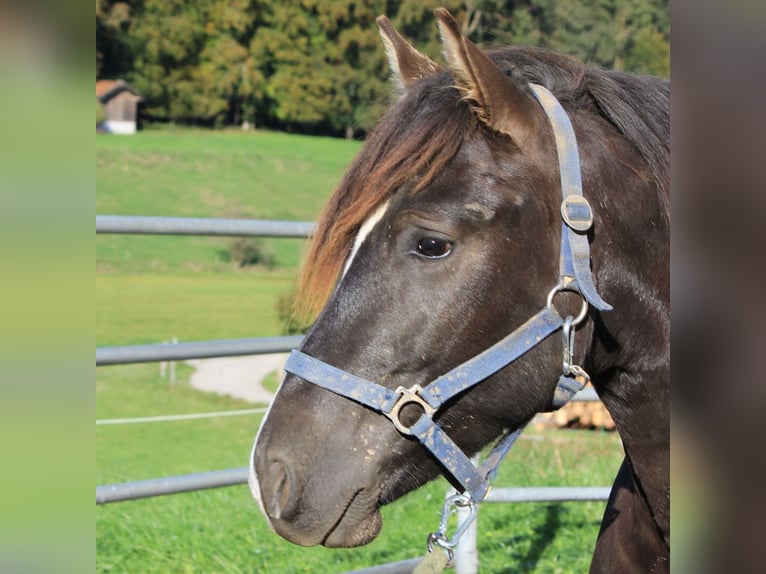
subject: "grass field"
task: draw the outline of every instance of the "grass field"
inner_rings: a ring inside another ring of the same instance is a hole
[[[270,133],[184,131],[177,132],[142,132],[133,137],[97,137],[97,212],[103,214],[280,219],[289,220],[313,220],[342,175],[344,169],[360,148],[360,142],[335,139]],[[97,261],[101,271],[165,271],[169,269],[215,270],[221,266],[222,255],[229,240],[220,238],[124,236],[100,236],[97,242]],[[298,262],[303,242],[294,240],[266,240],[280,266],[294,268]]]
[[[145,132],[129,138],[97,137],[97,213],[185,216],[249,217],[312,220],[360,145],[356,142],[265,133]],[[423,555],[425,536],[436,527],[447,484],[441,479],[384,509],[384,532],[370,546],[352,550],[304,549],[289,544],[271,532],[245,487],[235,487],[96,507],[97,571],[114,573],[203,572],[333,573]],[[284,328],[276,310],[277,300],[292,290],[302,242],[293,239],[268,242],[277,259],[276,269],[240,269],[225,260],[226,239],[119,236],[96,237],[97,346],[159,342],[175,336],[183,341],[279,335]],[[261,415],[188,421],[96,427],[97,484],[245,466]],[[603,503],[485,505],[480,512],[479,549],[482,573],[574,573],[586,571],[603,510]],[[498,485],[609,485],[621,459],[620,440],[615,434],[581,431],[553,431],[525,435],[499,472]],[[181,365],[175,386],[160,377],[157,364],[97,368],[96,405],[98,419],[226,410],[253,406],[234,399],[196,391],[187,384],[191,368]]]
[[[359,148],[359,142],[271,133],[216,132],[183,130],[178,132],[148,131],[132,137],[96,137],[97,213],[108,214],[313,220]],[[263,239],[264,248],[274,254],[276,269],[242,268],[228,261],[229,238],[101,235],[96,238],[97,342],[99,346],[161,342],[176,336],[180,341],[278,335],[284,330],[275,310],[278,299],[291,293],[304,241],[293,239]]]
[[[101,346],[161,342],[176,337],[185,341],[282,335],[283,326],[275,308],[279,298],[293,291],[295,272],[278,270],[273,272],[229,273],[208,274],[172,272],[164,274],[152,273],[118,275],[114,274],[98,275],[96,279],[96,290],[98,305],[96,328],[97,340]]]

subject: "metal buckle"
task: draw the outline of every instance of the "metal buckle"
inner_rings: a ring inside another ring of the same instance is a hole
[[[456,494],[447,498],[443,507],[439,527],[437,531],[430,534],[427,540],[427,547],[429,552],[433,551],[433,546],[436,545],[447,551],[450,563],[453,557],[453,550],[475,519],[478,513],[478,505],[474,499],[470,496],[465,494]],[[469,509],[469,515],[457,524],[455,534],[449,540],[446,534],[450,515],[459,508],[467,508]],[[455,511],[451,510],[454,505]]]
[[[562,374],[568,377],[581,378],[582,380],[577,382],[581,385],[587,384],[590,380],[588,373],[581,367],[573,363],[575,336],[575,320],[569,315],[564,321],[562,328],[563,344],[563,355]]]
[[[569,195],[561,202],[561,214],[563,219],[567,226],[576,231],[581,232],[587,231],[593,224],[593,213],[588,201],[582,195]]]
[[[386,417],[390,419],[398,431],[405,435],[410,436],[414,434],[409,427],[404,426],[399,417],[400,410],[407,404],[414,403],[421,407],[426,415],[430,418],[437,410],[427,403],[419,394],[424,389],[419,385],[415,384],[409,390],[402,386],[398,387],[395,391],[400,397],[388,413],[384,413]]]

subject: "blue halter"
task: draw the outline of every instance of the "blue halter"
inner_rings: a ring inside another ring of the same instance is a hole
[[[547,115],[554,131],[560,169],[563,200],[561,205],[562,231],[559,278],[557,284],[549,293],[546,306],[506,337],[478,355],[456,367],[423,387],[416,385],[408,389],[401,387],[394,390],[356,376],[296,350],[291,353],[285,365],[286,371],[305,380],[377,411],[389,418],[400,433],[416,437],[435,457],[474,502],[480,502],[485,498],[495,471],[524,428],[510,432],[500,439],[482,465],[478,469],[432,418],[438,410],[449,400],[498,372],[556,331],[562,330],[564,341],[563,366],[554,397],[553,408],[559,408],[584,386],[582,380],[587,380],[587,372],[572,363],[574,327],[586,318],[589,304],[602,312],[613,309],[597,293],[590,270],[590,257],[587,233],[593,223],[593,215],[587,200],[583,197],[579,157],[574,131],[568,116],[554,96],[544,87],[530,83],[533,93]],[[579,316],[562,319],[552,304],[555,294],[562,290],[578,292],[583,299]],[[413,425],[407,427],[398,416],[402,407],[413,402],[424,412]]]

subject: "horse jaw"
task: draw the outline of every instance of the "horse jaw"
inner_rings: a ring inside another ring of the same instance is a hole
[[[330,548],[348,548],[360,546],[367,544],[376,538],[382,529],[382,516],[379,509],[377,496],[370,496],[365,490],[359,490],[349,500],[340,517],[333,527],[321,542],[323,546]]]

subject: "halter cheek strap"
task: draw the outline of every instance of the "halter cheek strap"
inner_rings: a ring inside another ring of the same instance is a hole
[[[590,255],[587,233],[593,224],[593,215],[590,205],[583,195],[580,161],[577,143],[573,127],[566,112],[552,93],[542,86],[530,83],[531,90],[548,117],[554,134],[559,165],[562,196],[561,213],[563,222],[562,227],[560,265],[559,283],[565,285],[571,283],[593,307],[601,311],[609,311],[613,308],[599,296],[594,283],[590,268]]]
[[[586,372],[572,361],[574,327],[587,316],[588,304],[601,311],[611,310],[611,306],[598,295],[590,269],[590,257],[587,233],[593,223],[592,210],[583,195],[576,138],[568,116],[554,96],[544,87],[530,83],[533,94],[547,114],[554,132],[560,169],[563,200],[561,206],[562,230],[558,284],[550,291],[545,307],[503,339],[483,352],[422,387],[415,385],[408,389],[401,387],[394,390],[351,374],[296,350],[291,353],[285,366],[286,371],[316,385],[368,407],[388,417],[400,433],[416,437],[432,454],[470,497],[472,501],[481,502],[488,492],[490,482],[498,466],[522,431],[523,427],[508,433],[499,440],[483,464],[477,468],[466,455],[439,426],[434,418],[445,403],[503,369],[556,331],[562,330],[563,338],[562,372],[554,396],[554,408],[562,406],[584,385],[579,379],[587,378]],[[563,290],[578,292],[584,300],[579,316],[562,319],[552,304],[555,294]],[[399,416],[402,406],[416,404],[424,413],[409,427],[402,422]]]

